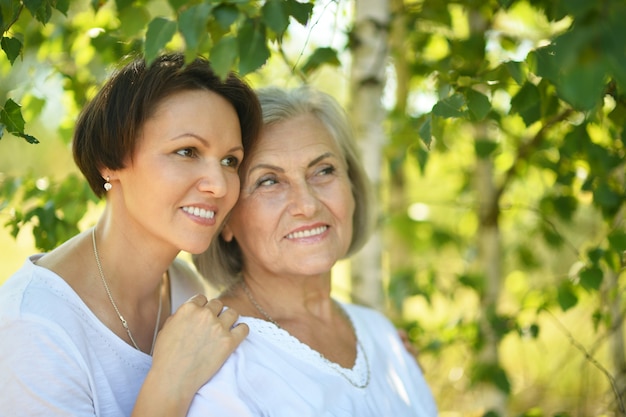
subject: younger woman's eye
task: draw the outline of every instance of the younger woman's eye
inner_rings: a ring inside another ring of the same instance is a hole
[[[196,150],[193,148],[182,148],[184,149],[177,150],[176,153],[177,154],[181,156],[191,158],[196,156]]]
[[[239,160],[237,157],[233,156],[230,156],[223,158],[221,162],[223,164],[222,165],[234,168],[237,168],[239,165]]]

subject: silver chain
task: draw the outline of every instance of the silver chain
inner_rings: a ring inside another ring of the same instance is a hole
[[[110,290],[105,278],[101,264],[96,244],[95,227],[92,230],[92,234],[93,250],[96,262],[101,279],[109,299],[130,339],[133,345],[137,350],[141,351],[134,339],[127,322],[120,312],[113,298]],[[162,300],[161,289],[159,292],[159,300],[157,316],[150,353],[152,355],[158,331],[162,309]]]
[[[348,320],[356,338],[356,342],[364,357],[367,370],[367,374],[366,381],[362,384],[357,384],[347,375],[334,366],[329,366],[347,380],[352,385],[357,388],[364,388],[369,385],[371,374],[368,358],[366,352],[356,334],[356,330],[350,318],[341,307],[337,305],[337,307],[344,316]],[[241,281],[241,286],[247,297],[252,304],[265,319],[275,325],[277,328],[282,329],[280,325],[262,308],[253,296],[244,280]],[[325,356],[318,352],[327,364],[336,364],[325,357]]]
[[[276,327],[281,328],[281,326],[263,309],[252,295],[246,283],[242,279],[241,284],[241,285],[245,293],[249,300],[262,316],[268,321],[275,325]]]

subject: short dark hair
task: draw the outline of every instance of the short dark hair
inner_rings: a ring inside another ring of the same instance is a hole
[[[336,142],[347,165],[352,194],[355,201],[355,210],[353,216],[353,231],[350,245],[346,257],[355,254],[368,240],[374,225],[376,211],[374,198],[369,179],[365,171],[355,139],[353,130],[346,112],[332,96],[307,86],[302,86],[288,90],[275,87],[268,87],[256,90],[261,104],[264,125],[269,125],[290,120],[301,115],[313,115],[322,123]],[[200,273],[213,285],[220,289],[232,287],[242,280],[243,254],[235,238],[228,242],[217,234],[207,251],[192,256],[193,262]],[[245,157],[239,175],[245,174],[247,163]],[[261,145],[258,140],[254,146]]]
[[[154,113],[158,105],[166,98],[177,92],[193,90],[208,90],[216,93],[232,104],[238,116],[245,154],[258,135],[261,125],[261,112],[257,96],[247,84],[234,73],[230,73],[225,79],[221,79],[212,69],[207,59],[199,57],[186,64],[183,53],[170,53],[159,56],[149,67],[144,58],[136,58],[114,73],[92,100],[83,109],[76,124],[73,141],[73,154],[75,162],[87,180],[91,188],[98,197],[102,196],[104,191],[103,186],[105,181],[100,174],[102,167],[114,170],[124,168],[125,161],[133,156],[137,140],[145,123]]]

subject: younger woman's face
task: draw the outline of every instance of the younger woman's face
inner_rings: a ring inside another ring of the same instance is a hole
[[[191,90],[179,92],[166,98],[158,105],[155,112],[144,125],[134,153],[123,169],[114,172],[111,176],[112,190],[108,193],[116,193],[118,203],[129,228],[136,228],[144,237],[143,241],[153,243],[160,242],[191,253],[199,253],[207,248],[222,222],[237,200],[240,183],[237,170],[243,156],[240,127],[237,113],[231,104],[216,93],[206,90]]]

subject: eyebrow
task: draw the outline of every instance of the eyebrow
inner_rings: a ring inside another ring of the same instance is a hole
[[[251,173],[255,170],[260,169],[269,169],[274,170],[280,172],[284,172],[283,168],[273,165],[269,164],[261,163],[250,168],[249,173]],[[312,160],[307,166],[307,169],[315,165],[321,161],[327,158],[332,157],[337,157],[331,152],[327,152]]]
[[[197,134],[189,132],[186,132],[172,138],[171,139],[172,141],[181,140],[190,137],[192,137],[196,139],[201,142],[205,147],[210,148],[211,144],[207,140],[202,137],[197,135]],[[243,152],[244,150],[242,145],[237,145],[227,151],[228,152],[232,152],[237,151],[239,150]]]

